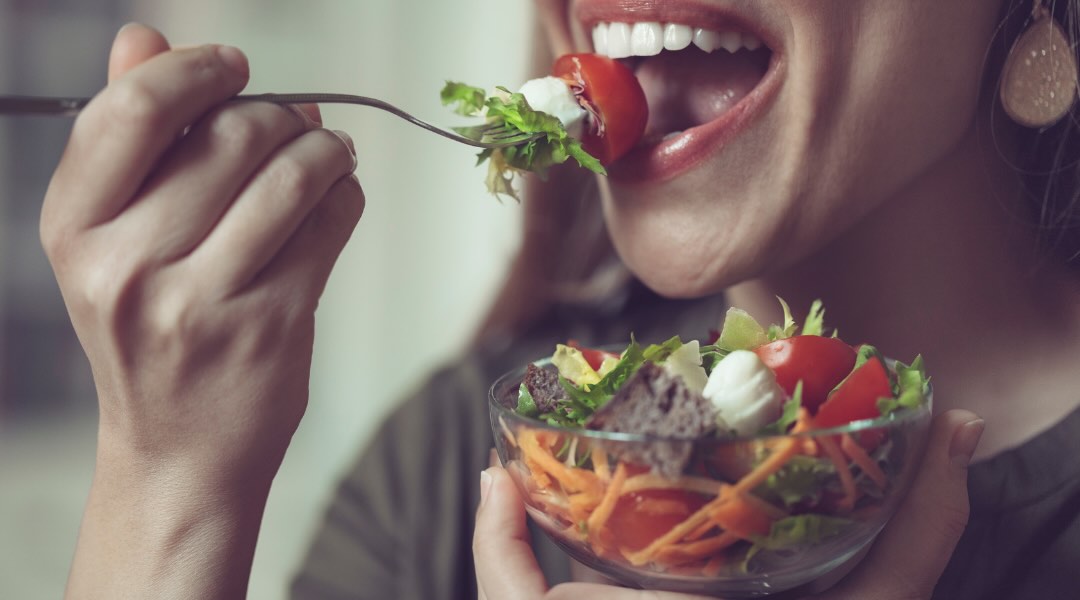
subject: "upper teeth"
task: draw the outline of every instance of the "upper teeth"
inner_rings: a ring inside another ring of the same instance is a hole
[[[632,23],[601,23],[595,26],[592,32],[594,51],[598,54],[605,55],[611,58],[624,58],[632,56],[652,56],[658,54],[664,49],[674,51],[684,49],[692,43],[704,51],[709,52],[721,48],[733,53],[743,48],[754,50],[762,46],[760,39],[749,33],[734,31],[714,31],[675,23],[641,22]]]

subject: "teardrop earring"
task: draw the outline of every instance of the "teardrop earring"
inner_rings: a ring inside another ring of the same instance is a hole
[[[1060,25],[1053,17],[1042,0],[1034,0],[1031,22],[1010,49],[1003,70],[1000,91],[1001,102],[1007,114],[1018,124],[1032,128],[1043,128],[1054,124],[1067,114],[1077,99],[1078,89],[1078,68],[1072,45]]]

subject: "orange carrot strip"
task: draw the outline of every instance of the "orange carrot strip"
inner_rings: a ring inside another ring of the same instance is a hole
[[[699,493],[705,495],[718,495],[723,484],[711,479],[700,477],[686,476],[675,479],[669,479],[650,473],[645,473],[628,478],[620,493],[624,495],[631,493],[649,489],[677,489]]]
[[[838,507],[841,512],[849,512],[853,509],[856,498],[856,490],[853,477],[849,468],[848,463],[839,447],[834,439],[829,436],[822,436],[819,440],[820,445],[833,464],[839,476],[844,492],[844,496],[840,501]]]
[[[872,480],[877,484],[880,489],[884,489],[887,484],[887,479],[884,472],[880,468],[876,461],[873,460],[860,445],[853,440],[849,434],[844,434],[841,439],[841,448],[846,455]]]
[[[598,444],[594,444],[591,449],[591,458],[593,469],[601,481],[606,482],[611,481],[611,474],[606,451]]]
[[[743,539],[750,539],[755,535],[766,536],[770,533],[773,520],[768,513],[753,502],[749,500],[749,496],[727,489],[721,496],[724,500],[710,512],[710,521],[718,525],[727,533],[733,534]]]
[[[582,469],[568,467],[554,457],[550,450],[550,446],[542,447],[540,436],[529,430],[522,430],[518,436],[518,443],[535,478],[537,468],[546,473],[558,481],[568,492],[591,491],[601,486],[594,473]],[[538,485],[545,487],[538,481]]]
[[[710,520],[709,520],[694,530],[684,537],[684,541],[694,541],[703,537],[712,530],[717,527],[716,523]]]
[[[734,484],[734,490],[741,492],[749,492],[764,482],[767,478],[785,465],[798,451],[800,445],[796,439],[791,437],[786,437],[778,443],[771,454],[749,473]]]
[[[590,537],[593,537],[593,532],[598,532],[603,528],[613,512],[620,495],[620,490],[626,480],[627,472],[625,465],[620,462],[617,466],[611,481],[599,503],[589,516],[586,522]]]

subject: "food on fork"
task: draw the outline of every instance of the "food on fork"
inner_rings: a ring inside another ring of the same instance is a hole
[[[560,57],[554,64],[551,76],[527,81],[516,94],[500,86],[491,97],[482,89],[448,81],[441,94],[442,101],[464,116],[484,116],[487,125],[502,124],[507,132],[544,133],[543,137],[519,146],[484,151],[479,154],[479,162],[489,161],[487,187],[492,193],[518,197],[513,187],[513,176],[518,173],[535,173],[544,178],[549,168],[572,158],[582,167],[601,174],[606,174],[605,167],[627,153],[641,139],[648,117],[648,109],[643,92],[629,68],[615,60],[594,54],[571,54]]]

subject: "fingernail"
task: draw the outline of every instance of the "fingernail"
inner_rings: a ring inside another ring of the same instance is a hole
[[[142,27],[141,23],[133,22],[129,22],[125,24],[118,30],[117,35],[134,28]]]
[[[222,45],[217,47],[217,51],[220,58],[228,67],[237,73],[246,76],[248,73],[248,61],[242,51],[232,46]]]
[[[949,449],[951,465],[955,468],[964,469],[969,465],[985,427],[984,419],[975,419],[960,426],[952,438]]]
[[[486,500],[488,492],[492,482],[492,477],[487,469],[481,472],[480,479],[480,496],[481,494],[480,506],[482,507]]]

